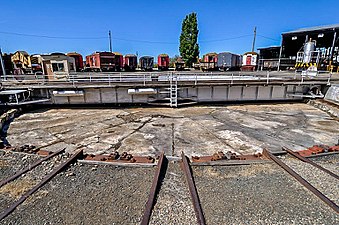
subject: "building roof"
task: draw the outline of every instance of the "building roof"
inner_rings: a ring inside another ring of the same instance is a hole
[[[328,25],[318,26],[306,28],[302,28],[295,30],[283,33],[282,32],[283,36],[285,34],[289,34],[300,33],[313,31],[328,30],[339,29],[339,24],[335,24],[331,25]]]
[[[257,48],[258,50],[271,49],[278,48],[282,47],[277,45],[275,46],[261,47]]]

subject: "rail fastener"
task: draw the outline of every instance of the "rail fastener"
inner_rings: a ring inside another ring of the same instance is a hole
[[[69,159],[60,165],[55,169],[35,186],[31,189],[25,193],[15,202],[10,206],[3,212],[0,215],[0,221],[4,219],[6,217],[12,212],[30,196],[35,193],[35,192],[49,181],[60,172],[75,160],[83,155],[83,150],[78,150],[77,152],[72,155]]]
[[[281,167],[292,176],[301,184],[309,190],[319,198],[325,203],[329,206],[337,213],[339,213],[339,206],[334,203],[333,201],[328,198],[322,193],[307,181],[303,178],[291,168],[283,162],[277,157],[275,156],[270,152],[266,149],[264,149],[263,152],[263,154],[269,158]]]

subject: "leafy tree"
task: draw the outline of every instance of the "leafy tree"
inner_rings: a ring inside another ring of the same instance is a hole
[[[188,15],[187,14],[183,21],[182,26],[182,31],[180,37],[180,43],[179,50],[182,57],[188,67],[192,67],[192,63],[197,62],[197,60],[199,56],[199,46],[197,42],[198,36],[197,15],[196,13],[192,13]]]

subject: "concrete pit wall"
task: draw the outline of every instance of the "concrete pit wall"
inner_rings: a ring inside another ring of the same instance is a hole
[[[14,120],[14,117],[19,115],[20,114],[22,110],[20,109],[11,109],[1,114],[0,119],[0,148],[4,148],[5,147],[4,145],[3,138],[5,138],[4,135],[5,134],[8,127],[8,125],[13,118]]]
[[[335,101],[333,102],[339,103],[339,85],[332,85],[327,91],[325,97],[326,100]]]
[[[204,86],[178,87],[178,99],[189,99],[198,102],[210,102],[259,101],[299,100],[303,99],[300,97],[291,96],[291,94],[297,94],[302,95],[308,87],[297,85],[287,85],[247,86],[244,85],[240,86]],[[103,88],[87,88],[81,90],[82,94],[75,96],[71,95],[57,96],[53,95],[53,90],[48,91],[53,104],[108,104],[131,103],[148,103],[157,100],[168,100],[169,94],[164,93],[164,88],[155,89],[157,93],[155,94],[128,94],[128,87],[107,87]]]

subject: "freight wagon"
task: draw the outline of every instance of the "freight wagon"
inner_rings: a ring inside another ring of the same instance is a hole
[[[239,70],[239,69],[241,66],[241,56],[239,55],[228,52],[221,52],[223,53],[219,53],[217,57],[217,67],[218,67],[220,71]]]
[[[242,65],[241,70],[244,71],[255,71],[256,67],[257,69],[258,61],[258,54],[255,52],[248,52],[244,54],[242,58]]]
[[[114,56],[115,60],[114,61],[115,67],[114,71],[121,71],[124,65],[123,62],[123,55],[117,52],[114,52]]]
[[[154,62],[154,57],[148,56],[144,56],[140,58],[139,62],[140,66],[139,64],[141,70],[146,71],[151,71],[153,70]]]
[[[126,56],[125,54],[124,61],[124,70],[127,71],[135,71],[135,70],[137,67],[137,56],[133,54],[127,54]]]
[[[180,71],[184,70],[185,68],[185,64],[184,60],[180,57],[179,56],[175,62],[175,70]]]
[[[212,70],[216,70],[217,68],[217,63],[218,57],[217,53],[208,53],[204,55],[203,58],[202,62],[200,62],[200,69],[203,71]]]
[[[82,55],[76,52],[71,52],[66,54],[68,55],[66,56],[73,57],[75,59],[76,71],[77,72],[82,72],[84,68],[83,58]]]
[[[116,70],[116,66],[115,61],[116,63],[115,54],[111,52],[96,52],[92,54],[87,56],[86,57],[86,70],[94,71],[98,72],[103,71],[101,72],[114,71]]]
[[[158,57],[158,69],[162,71],[168,70],[169,68],[169,56],[166,54],[160,54]]]

